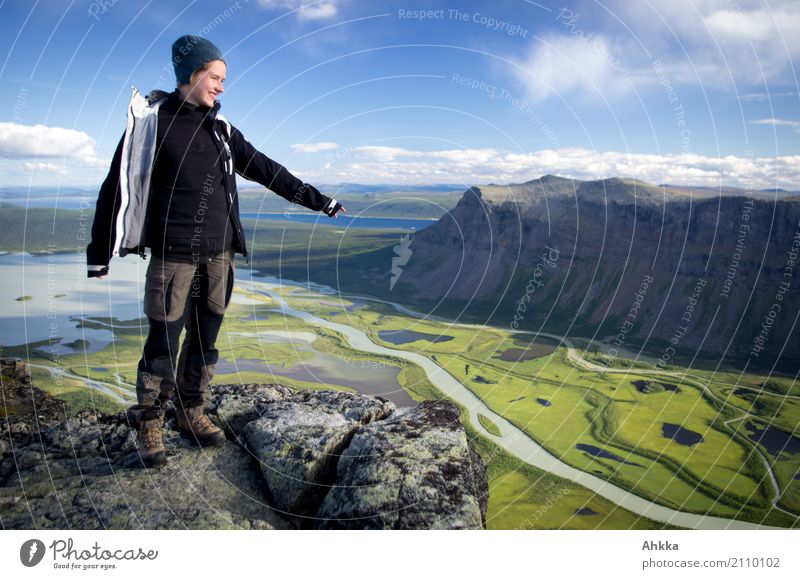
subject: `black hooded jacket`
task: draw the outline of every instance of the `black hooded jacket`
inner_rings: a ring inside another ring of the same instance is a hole
[[[291,174],[288,170],[253,147],[234,126],[218,119],[219,101],[211,108],[192,105],[181,100],[177,90],[169,94],[160,91],[152,93],[147,100],[165,99],[159,106],[155,157],[152,164],[150,189],[142,238],[136,251],[143,255],[145,247],[150,247],[153,254],[178,261],[204,261],[210,253],[231,248],[247,257],[248,251],[240,218],[236,181],[236,174],[265,186],[289,201],[330,215],[340,206],[334,200]],[[124,140],[124,134],[117,148],[107,176],[100,189],[92,231],[92,238],[87,248],[87,261],[90,277],[107,274],[115,242],[115,227],[121,196],[119,184]],[[132,252],[120,249],[120,256]]]

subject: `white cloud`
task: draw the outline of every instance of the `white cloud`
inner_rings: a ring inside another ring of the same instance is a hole
[[[769,12],[761,10],[744,13],[740,11],[728,10],[717,10],[705,17],[704,21],[710,32],[716,36],[718,40],[725,42],[732,40],[755,42],[762,42],[768,39],[775,32],[776,24],[772,19]]]
[[[392,147],[368,146],[353,149],[353,158],[327,163],[318,170],[301,172],[306,179],[320,178],[326,183],[345,182],[374,183],[461,183],[468,185],[487,183],[519,183],[549,174],[588,180],[615,177],[634,178],[656,184],[667,183],[676,185],[737,186],[759,189],[768,188],[800,189],[800,156],[757,158],[729,156],[719,158],[693,154],[653,155],[608,151],[602,152],[579,148],[549,149],[523,153],[492,149],[476,149],[425,151]]]
[[[738,99],[744,101],[753,101],[770,100],[783,97],[795,97],[798,93],[791,91],[786,92],[773,92],[767,93],[763,92],[742,94],[738,96]]]
[[[398,147],[376,146],[359,146],[352,149],[357,153],[371,157],[378,161],[383,162],[395,160],[398,156],[403,156],[407,157],[412,156],[416,153],[422,154],[419,152],[414,152]]]
[[[57,127],[0,122],[0,156],[7,160],[2,172],[3,184],[7,186],[36,185],[77,185],[84,186],[95,183],[107,174],[111,159],[97,157],[95,140],[84,132]]]
[[[50,127],[42,125],[27,125],[5,122],[0,122],[0,151],[6,158],[18,158],[65,157],[86,160],[92,160],[96,159],[95,142],[90,136],[83,132],[57,127]]]
[[[800,59],[800,14],[796,0],[651,0],[647,2],[631,2],[627,0],[606,0],[601,6],[587,0],[555,11],[551,34],[543,36],[520,58],[514,58],[528,73],[516,73],[528,88],[534,101],[571,93],[594,99],[627,96],[634,87],[640,90],[654,88],[658,81],[652,65],[657,60],[671,83],[701,85],[706,87],[741,90],[743,86],[762,86],[766,83],[794,83],[796,78],[792,63]]]
[[[24,162],[23,167],[28,171],[34,173],[46,173],[49,175],[55,174],[62,176],[67,174],[67,168],[63,165],[58,165],[53,163],[37,162]]]
[[[608,0],[607,8],[625,27],[624,34],[643,43],[651,52],[653,57],[671,63],[675,81],[713,85],[733,82],[751,84],[787,80],[786,74],[792,75],[792,64],[800,55],[800,17],[796,0],[736,0],[650,0],[646,2],[629,2],[625,0]],[[606,21],[597,26],[614,26],[614,22],[606,17]],[[632,59],[640,50],[629,50]]]
[[[471,165],[491,163],[497,157],[497,151],[488,147],[483,149],[466,149],[438,151],[430,153],[431,156],[438,159],[443,159],[457,166],[460,165],[473,166]]]
[[[768,118],[764,119],[752,120],[749,124],[758,125],[786,126],[794,128],[795,132],[800,132],[800,121],[778,119],[774,118]]]
[[[259,3],[263,8],[272,9],[297,10],[297,17],[302,20],[315,20],[331,18],[337,15],[338,12],[339,0],[321,0],[316,2],[307,0],[259,0]]]
[[[333,142],[319,142],[317,143],[308,143],[294,144],[290,145],[291,149],[299,153],[315,153],[319,152],[338,149],[338,144]]]
[[[557,96],[569,93],[581,93],[595,97],[601,96],[613,99],[630,91],[632,84],[628,78],[629,72],[622,64],[621,60],[613,53],[609,41],[602,35],[584,35],[582,30],[577,29],[579,33],[571,36],[559,35],[551,35],[534,44],[529,54],[517,63],[520,68],[515,69],[517,76],[526,86],[533,100],[540,101],[552,96]]]
[[[306,5],[301,8],[298,15],[301,19],[311,20],[331,18],[337,14],[338,10],[337,5],[333,2],[321,2],[314,5]]]
[[[757,83],[763,80],[777,80],[785,72],[792,61],[800,56],[800,43],[797,32],[800,28],[800,17],[796,5],[792,11],[777,10],[717,11],[705,17],[705,23],[727,60],[730,70],[725,70],[735,78]]]

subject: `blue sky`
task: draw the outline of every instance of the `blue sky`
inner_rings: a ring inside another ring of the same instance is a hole
[[[222,111],[256,147],[311,183],[479,184],[527,181],[548,173],[586,179],[620,176],[661,183],[800,189],[800,106],[796,61],[800,53],[800,13],[790,0],[688,0],[531,2],[524,0],[492,2],[301,0],[93,1],[7,1],[0,3],[0,73],[4,86],[0,124],[0,186],[97,186],[105,176],[113,150],[123,130],[130,88],[171,90],[176,85],[170,61],[170,44],[183,33],[202,34],[224,52],[229,69]]]

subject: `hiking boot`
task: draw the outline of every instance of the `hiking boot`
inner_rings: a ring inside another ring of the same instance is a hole
[[[155,417],[151,417],[147,419],[139,418],[137,425],[137,429],[138,433],[137,442],[140,458],[146,467],[151,467],[160,466],[166,463],[166,456],[163,441],[163,430],[164,416],[162,412],[158,412]]]
[[[176,408],[176,415],[177,427],[183,436],[201,446],[216,445],[222,443],[225,439],[225,435],[223,431],[212,423],[205,413],[203,405],[187,408]]]

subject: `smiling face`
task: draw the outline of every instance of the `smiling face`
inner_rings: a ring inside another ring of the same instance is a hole
[[[200,106],[213,107],[215,99],[224,92],[223,83],[226,77],[226,66],[224,62],[219,60],[214,60],[192,74],[190,84],[178,86],[182,99],[188,102]]]

